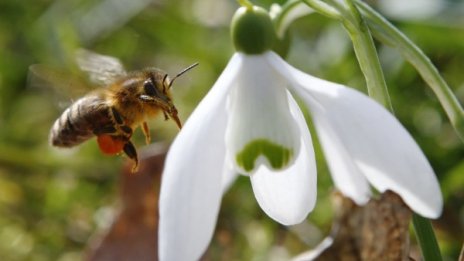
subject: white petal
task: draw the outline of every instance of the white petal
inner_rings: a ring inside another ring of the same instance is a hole
[[[443,202],[438,182],[433,170],[423,153],[407,131],[396,118],[380,105],[365,95],[355,90],[307,75],[286,64],[286,73],[292,76],[295,82],[294,89],[307,103],[317,124],[324,117],[325,125],[316,126],[319,135],[326,131],[330,132],[334,139],[331,144],[323,144],[325,150],[329,149],[345,150],[346,155],[351,157],[352,162],[375,188],[382,192],[389,189],[399,194],[411,209],[425,217],[436,218],[441,214]],[[332,155],[326,155],[329,165],[338,164],[340,160],[333,161]],[[272,60],[281,60],[276,55],[270,54]]]
[[[356,164],[354,163],[349,151],[344,146],[344,144],[330,120],[331,114],[327,115],[327,111],[316,103],[311,103],[314,105],[310,107],[312,117],[322,148],[334,182],[337,188],[345,195],[349,197],[357,203],[361,205],[367,203],[371,196],[369,184],[366,179]],[[307,100],[313,97],[301,95],[302,99]]]
[[[292,116],[296,119],[301,135],[300,140],[302,144],[300,152],[292,166],[282,171],[272,171],[263,165],[255,173],[251,175],[251,180],[255,196],[262,209],[272,218],[284,225],[291,225],[299,223],[303,221],[314,207],[316,200],[317,189],[316,185],[317,181],[315,157],[311,137],[302,113],[295,101],[288,92],[290,108]]]
[[[261,163],[273,169],[282,169],[292,164],[299,151],[300,143],[298,126],[290,113],[287,97],[285,78],[279,76],[261,55],[243,55],[243,62],[239,73],[240,77],[236,81],[236,86],[231,93],[229,108],[230,114],[226,135],[226,143],[229,154],[238,172],[243,173],[253,173]]]
[[[225,157],[225,142],[224,138],[227,119],[225,101],[232,84],[236,77],[242,60],[236,55],[232,59],[216,83],[191,115],[170,148],[166,161],[161,185],[160,198],[159,253],[160,260],[164,261],[185,260],[197,260],[205,250],[212,237],[219,209],[222,192],[222,182]]]
[[[332,129],[327,117],[323,114],[325,109],[314,102],[311,102],[311,109],[313,122],[315,125],[319,140],[323,148],[323,152],[327,160],[327,163],[336,186],[343,194],[349,197],[358,204],[366,204],[370,197],[370,189],[366,179],[364,177],[358,168],[353,162],[347,150],[344,148],[342,143],[337,135]],[[279,68],[282,73],[289,75],[291,75],[295,69],[278,57],[272,53],[267,53],[268,58],[274,66]],[[307,99],[311,99],[312,97],[305,94],[301,95],[301,90],[297,93],[306,101]],[[308,79],[305,78],[303,83],[307,85],[313,84],[312,78]]]

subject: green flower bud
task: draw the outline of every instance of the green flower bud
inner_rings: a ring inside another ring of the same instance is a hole
[[[274,26],[268,13],[265,9],[254,6],[252,7],[242,7],[237,10],[232,20],[231,27],[231,35],[236,50],[248,54],[260,54],[271,49],[276,38],[275,33]]]

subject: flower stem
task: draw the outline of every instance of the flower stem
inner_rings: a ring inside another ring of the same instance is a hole
[[[434,92],[447,115],[456,132],[464,143],[464,111],[458,100],[450,88],[427,56],[406,36],[374,10],[370,6],[359,0],[355,0],[357,5],[362,12],[368,25],[372,30],[372,32],[376,38],[385,44],[397,48],[405,59],[413,65],[425,81],[431,88]]]
[[[386,83],[374,43],[370,31],[355,5],[349,0],[345,0],[350,11],[352,19],[348,20],[343,20],[343,24],[347,30],[353,43],[354,50],[363,73],[365,77],[369,96],[371,97],[391,111],[393,110]]]
[[[326,3],[319,0],[300,0],[304,3],[319,13],[323,15],[333,19],[340,20],[342,19],[342,15],[334,8]]]
[[[332,5],[316,0],[300,0],[318,12],[328,17],[340,20],[346,29],[353,43],[354,50],[362,71],[365,77],[369,96],[370,96],[391,111],[393,110],[383,73],[374,43],[368,27],[367,26],[363,18],[351,0],[346,0],[346,6],[337,1],[327,1]]]
[[[416,236],[420,245],[423,256],[425,261],[438,261],[442,260],[442,259],[436,238],[435,237],[432,226],[431,227],[430,221],[426,219],[415,213],[413,213],[413,223]]]
[[[280,10],[273,19],[274,25],[275,23],[276,33],[278,38],[282,38],[284,37],[287,24],[285,20],[292,10],[293,10],[299,7],[299,6],[303,4],[298,0],[291,0],[286,2],[286,3],[282,5]],[[293,19],[298,18],[297,16]]]

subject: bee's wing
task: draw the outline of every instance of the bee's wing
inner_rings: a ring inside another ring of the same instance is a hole
[[[49,89],[53,90],[53,96],[58,99],[60,104],[63,103],[69,103],[72,101],[94,89],[91,85],[88,84],[83,77],[78,75],[78,74],[51,67],[41,64],[34,64],[29,67],[27,82],[28,87],[32,88],[36,88],[43,91]]]
[[[95,53],[88,50],[82,49],[78,49],[76,53],[76,60],[79,67],[82,71],[88,73],[90,81],[95,84],[105,86],[103,85],[108,85],[115,81],[118,78],[126,74],[124,67],[120,61],[116,58]]]

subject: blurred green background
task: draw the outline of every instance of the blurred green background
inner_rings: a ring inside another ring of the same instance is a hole
[[[238,4],[231,0],[173,0],[167,1],[131,0],[55,0],[22,1],[4,0],[0,2],[0,260],[81,260],[85,246],[91,235],[108,227],[118,208],[117,198],[119,174],[124,158],[103,156],[93,140],[71,150],[58,150],[48,145],[48,132],[54,121],[64,109],[63,105],[72,98],[53,88],[37,88],[28,84],[28,66],[40,63],[71,70],[75,48],[84,48],[119,58],[129,71],[151,66],[160,67],[172,75],[194,62],[201,65],[177,80],[172,94],[183,122],[212,85],[233,52],[228,26],[230,19]],[[443,217],[433,222],[445,260],[457,260],[464,236],[464,146],[455,134],[436,98],[414,69],[402,59],[395,50],[378,44],[378,49],[397,116],[419,143],[438,175],[446,202]],[[318,166],[318,199],[316,209],[304,224],[289,228],[278,225],[266,216],[257,205],[247,178],[241,176],[224,198],[217,232],[210,249],[213,260],[283,260],[315,246],[330,230],[332,215],[330,199],[332,183],[320,150],[316,147]],[[395,24],[420,46],[438,68],[463,104],[464,98],[464,6],[457,1],[439,1],[442,5],[416,16],[397,15],[387,2],[371,1],[372,6],[382,8]],[[291,44],[288,60],[297,67],[313,75],[365,91],[365,85],[348,38],[341,25],[317,14],[313,14],[297,21],[291,27]],[[150,123],[153,141],[171,141],[178,132],[174,123],[155,119]],[[135,136],[135,143],[139,148],[145,143],[139,130]],[[268,8],[272,1],[253,1]]]

